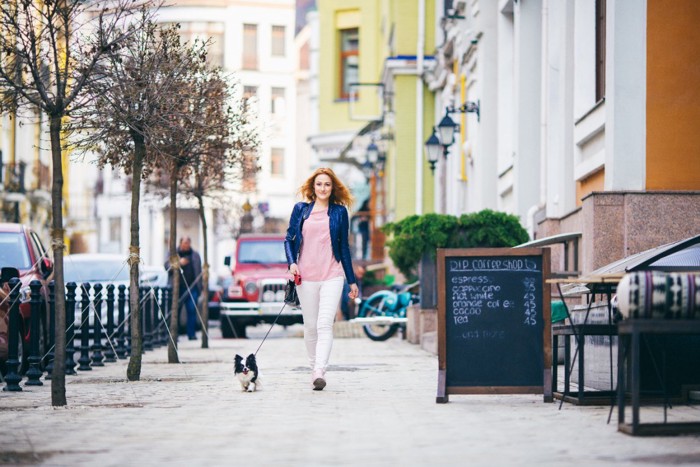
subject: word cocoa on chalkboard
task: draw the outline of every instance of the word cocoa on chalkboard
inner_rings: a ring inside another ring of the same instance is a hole
[[[545,381],[545,310],[545,275],[549,266],[540,250],[531,251],[508,249],[491,249],[487,250],[442,250],[438,256],[439,282],[439,315],[442,320],[439,338],[445,341],[440,345],[440,365],[444,370],[445,386],[461,389],[480,388],[487,392],[491,389],[521,388],[512,392],[531,392],[538,387],[542,393]],[[493,252],[503,252],[499,256]]]

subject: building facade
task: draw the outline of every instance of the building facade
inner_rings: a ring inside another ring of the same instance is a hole
[[[156,21],[162,24],[179,23],[181,36],[186,40],[210,40],[208,59],[213,66],[220,66],[232,75],[239,95],[255,119],[258,128],[260,145],[257,149],[257,167],[251,166],[240,186],[228,193],[226,205],[222,206],[209,200],[205,209],[210,229],[210,261],[215,269],[224,274],[223,257],[231,254],[235,235],[242,229],[279,231],[285,223],[293,203],[293,194],[297,186],[296,105],[297,94],[296,85],[297,53],[294,40],[295,30],[295,5],[293,0],[272,0],[262,3],[252,0],[180,0],[168,3],[157,12]],[[116,173],[104,172],[102,176],[103,190],[98,202],[100,232],[99,251],[128,251],[129,235],[129,203],[128,180]],[[149,264],[163,264],[168,253],[169,202],[159,195],[146,190],[142,199],[141,218],[143,244],[141,248],[144,261]],[[202,241],[196,202],[183,197],[178,199],[178,236],[189,235],[196,249],[201,247]],[[106,208],[120,202],[123,209],[111,210]],[[244,214],[246,219],[252,219],[251,225],[241,225]]]
[[[51,216],[51,157],[46,118],[41,112],[29,112],[25,109],[18,114],[8,113],[0,115],[0,222],[24,223],[31,226],[40,236],[46,245],[48,244]]]
[[[318,97],[319,125],[308,139],[320,164],[333,166],[351,185],[358,201],[353,211],[369,215],[371,252],[363,259],[380,260],[384,258],[384,237],[379,229],[385,222],[434,210],[433,179],[423,153],[423,141],[432,126],[433,95],[422,78],[423,73],[434,67],[433,53],[437,39],[435,28],[436,6],[433,0],[398,1],[390,0],[319,0],[317,4],[320,25]]]
[[[427,79],[436,94],[436,125],[448,106],[458,107],[468,102],[479,105],[479,115],[455,112],[450,115],[461,122],[461,130],[446,162],[447,212],[455,214],[489,208],[515,213],[536,239],[563,233],[580,233],[580,271],[589,272],[612,261],[649,248],[695,235],[700,211],[700,165],[696,127],[700,121],[700,69],[693,55],[700,45],[700,35],[693,26],[700,18],[700,6],[692,0],[675,1],[575,0],[567,3],[549,0],[515,1],[456,0],[443,2],[443,16],[439,21],[447,39],[437,50],[437,68]]]

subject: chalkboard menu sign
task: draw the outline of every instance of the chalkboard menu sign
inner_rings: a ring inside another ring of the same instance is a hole
[[[489,248],[485,249],[439,249],[437,258],[438,274],[438,333],[439,367],[437,403],[447,402],[449,394],[514,393],[543,393],[546,401],[552,401],[551,386],[550,289],[545,281],[549,274],[549,249],[531,248]]]

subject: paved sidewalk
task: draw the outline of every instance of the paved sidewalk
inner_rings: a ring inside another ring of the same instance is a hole
[[[326,390],[311,392],[309,372],[304,368],[305,352],[298,330],[273,332],[257,356],[262,370],[263,391],[244,394],[233,377],[232,364],[234,353],[253,353],[266,329],[254,329],[249,340],[225,340],[212,336],[210,349],[199,349],[199,341],[180,341],[181,364],[167,364],[165,347],[145,354],[141,382],[125,382],[126,360],[67,378],[68,407],[55,409],[50,406],[50,384],[37,388],[25,387],[23,393],[0,393],[0,464],[81,465],[110,466],[139,465],[359,465],[458,466],[471,465],[696,465],[700,463],[700,436],[637,438],[616,432],[616,413],[611,424],[606,424],[609,407],[583,407],[543,403],[541,396],[504,395],[496,396],[451,396],[450,404],[435,404],[437,358],[398,338],[378,343],[365,338],[336,338]]]

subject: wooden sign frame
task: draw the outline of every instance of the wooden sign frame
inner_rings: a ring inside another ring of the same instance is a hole
[[[438,376],[437,403],[448,403],[450,394],[543,394],[545,402],[553,402],[551,378],[552,355],[551,342],[551,286],[546,282],[550,275],[550,248],[475,248],[473,249],[437,249],[438,325],[438,355],[439,363]],[[543,379],[543,386],[447,386],[447,318],[446,275],[445,264],[448,257],[489,257],[491,256],[507,257],[540,256],[542,260],[542,269],[541,276],[542,284],[543,354],[544,358]]]

